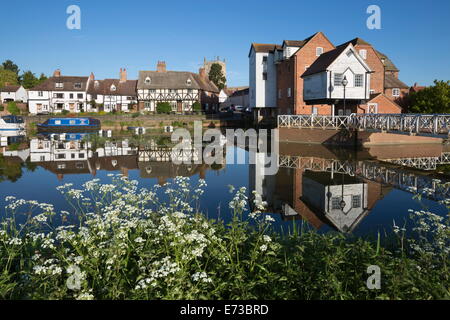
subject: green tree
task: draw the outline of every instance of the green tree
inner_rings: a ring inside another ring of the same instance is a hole
[[[12,71],[3,69],[1,70],[0,71],[0,88],[4,87],[6,83],[11,84],[9,85],[14,85],[18,84],[18,82],[17,75]]]
[[[14,72],[18,77],[19,71],[20,71],[18,67],[14,62],[10,60],[7,60],[2,63],[2,65],[4,70],[8,70]]]
[[[441,81],[435,80],[434,85],[426,88],[418,92],[411,94],[410,101],[411,106],[410,108],[411,112],[416,113],[450,113],[450,81]]]
[[[39,84],[47,80],[49,78],[43,73],[42,72],[39,78],[38,81],[37,85],[38,84]]]
[[[39,79],[30,71],[26,71],[21,75],[20,80],[21,85],[26,89],[28,89],[32,88],[38,84],[39,83]]]
[[[172,111],[172,107],[171,107],[170,103],[166,102],[159,102],[157,105],[156,110],[158,114],[165,113],[170,113]]]
[[[20,109],[18,108],[16,103],[14,102],[9,102],[7,106],[7,109],[10,114],[15,115],[19,115],[20,113]]]
[[[193,111],[198,112],[200,112],[202,108],[201,109],[201,104],[197,101],[193,103],[192,107]]]
[[[222,89],[224,88],[226,83],[226,79],[222,71],[222,67],[221,65],[217,63],[213,63],[211,66],[211,67],[208,77],[209,75],[209,79],[220,89]]]

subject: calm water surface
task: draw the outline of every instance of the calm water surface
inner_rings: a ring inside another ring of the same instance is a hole
[[[175,165],[163,148],[149,142],[159,143],[160,137],[147,137],[137,143],[130,137],[122,137],[87,143],[84,137],[66,135],[57,137],[28,137],[19,147],[20,151],[4,151],[0,158],[0,207],[4,208],[6,195],[53,204],[60,210],[70,209],[56,187],[71,182],[75,188],[80,188],[82,184],[94,178],[106,183],[111,181],[109,174],[114,173],[127,175],[131,179],[138,180],[140,186],[149,187],[171,181],[176,176],[190,177],[191,184],[196,185],[199,179],[206,179],[207,185],[200,204],[204,213],[211,217],[229,218],[228,202],[233,198],[229,191],[229,185],[247,187],[249,197],[252,190],[257,190],[268,204],[268,210],[275,217],[277,227],[285,229],[300,221],[308,221],[312,227],[324,233],[333,230],[361,235],[375,234],[379,231],[391,230],[394,220],[397,225],[403,225],[411,209],[420,210],[425,208],[442,215],[447,213],[446,208],[437,202],[450,193],[444,188],[440,188],[434,179],[438,178],[443,182],[448,182],[447,176],[436,173],[435,166],[432,161],[426,168],[423,159],[444,154],[445,150],[428,150],[428,154],[420,147],[396,148],[396,151],[408,156],[402,158],[385,148],[361,151],[357,153],[329,150],[322,146],[291,145],[281,144],[278,162],[278,174],[266,176],[267,168],[258,164],[249,164],[249,153],[243,148],[234,146],[227,149],[224,163],[217,165],[196,164],[190,165]],[[429,188],[434,192],[420,200],[414,199],[414,187],[418,189]],[[233,155],[245,155],[246,164],[234,164]],[[408,160],[409,168],[397,165]],[[394,157],[380,161],[386,154]]]

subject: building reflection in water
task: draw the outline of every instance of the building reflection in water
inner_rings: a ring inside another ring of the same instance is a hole
[[[90,174],[94,176],[100,171],[118,171],[123,175],[128,176],[130,170],[139,170],[141,178],[156,178],[161,186],[169,179],[178,176],[190,177],[198,174],[204,180],[207,170],[220,170],[225,167],[225,163],[209,165],[205,164],[194,164],[198,159],[200,151],[180,155],[173,152],[171,147],[158,145],[154,140],[148,141],[143,145],[132,143],[127,138],[117,141],[107,141],[100,144],[94,139],[89,139],[87,134],[54,134],[47,136],[39,136],[30,140],[30,161],[55,174],[61,181],[67,174]],[[192,163],[176,165],[172,161],[181,159],[185,162],[191,161]]]

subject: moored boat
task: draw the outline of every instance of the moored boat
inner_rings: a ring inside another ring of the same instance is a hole
[[[70,133],[77,132],[85,132],[96,131],[100,130],[101,126],[100,120],[92,118],[50,118],[43,123],[37,125],[38,131],[41,132],[66,132]]]
[[[0,131],[3,132],[10,132],[21,131],[25,129],[25,122],[23,118],[23,117],[11,115],[6,115],[8,116],[2,116],[0,119]]]

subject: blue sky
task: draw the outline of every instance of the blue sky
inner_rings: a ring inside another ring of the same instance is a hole
[[[301,40],[320,30],[336,45],[356,37],[361,37],[389,56],[401,70],[400,78],[410,86],[415,82],[425,85],[431,84],[434,79],[450,79],[450,0],[410,1],[403,0],[389,1],[370,0],[320,1],[286,0],[282,1],[244,0],[213,1],[209,0],[176,1],[134,0],[123,1],[89,0],[45,0],[39,1],[29,0],[25,1],[2,1],[2,26],[0,30],[0,60],[10,59],[17,63],[21,70],[31,70],[37,74],[50,74],[57,68],[61,68],[64,75],[88,75],[92,70],[98,79],[116,77],[121,67],[127,68],[129,78],[137,78],[138,70],[154,70],[158,60],[165,60],[169,70],[197,71],[204,57],[211,58],[217,56],[227,58],[228,86],[248,85],[248,53],[251,42],[270,43],[281,43],[284,39]],[[382,30],[370,30],[366,27],[367,7],[373,3],[381,7]],[[81,8],[81,30],[70,30],[66,28],[66,8],[73,3]]]

